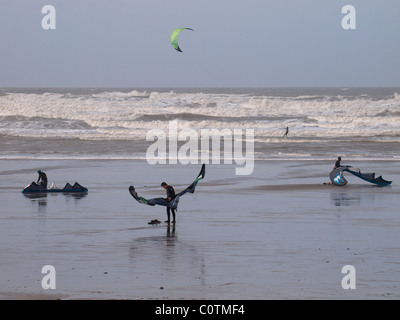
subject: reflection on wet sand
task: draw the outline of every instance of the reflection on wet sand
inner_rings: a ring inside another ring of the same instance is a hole
[[[166,237],[167,241],[167,246],[175,245],[175,241],[176,237],[175,232],[175,224],[172,225],[172,228],[170,224],[168,224],[167,229],[167,233]]]
[[[47,205],[47,194],[23,194],[25,198],[26,198],[30,199],[33,204],[37,204],[37,211],[40,213],[46,213]]]
[[[360,205],[361,201],[361,196],[358,194],[349,194],[341,192],[333,192],[329,195],[331,195],[331,204],[335,206],[356,206]]]
[[[24,197],[31,200],[32,202],[37,204],[39,213],[45,213],[48,202],[48,197],[56,197],[60,195],[58,194],[53,193],[55,194],[39,193],[31,194],[23,193]],[[71,199],[77,201],[78,201],[86,197],[89,194],[83,193],[63,193],[65,194],[60,194],[64,196],[67,202]]]
[[[331,192],[330,196],[331,202],[332,205],[337,206],[360,206],[364,204],[369,205],[374,205],[375,203],[375,194],[373,193],[365,193],[343,192]]]
[[[201,285],[205,285],[205,270],[204,257],[194,245],[182,242],[178,240],[177,231],[177,226],[173,224],[165,226],[162,225],[151,227],[159,235],[138,237],[133,240],[130,246],[129,257],[130,269],[132,274],[136,274],[136,281],[145,280],[149,277],[153,279],[159,279],[161,284],[168,285],[171,281],[175,287],[181,283],[183,287],[186,284]],[[166,228],[166,233],[160,235],[163,228]]]
[[[37,199],[46,198],[49,196],[55,196],[62,195],[68,198],[79,199],[77,200],[84,198],[89,195],[86,193],[59,193],[61,194],[55,193],[50,193],[52,194],[44,193],[23,193],[23,195],[25,198],[32,199]]]

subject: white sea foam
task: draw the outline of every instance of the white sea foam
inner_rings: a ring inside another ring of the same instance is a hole
[[[400,99],[398,93],[391,99],[376,100],[366,98],[352,99],[343,98],[333,101],[327,97],[276,97],[254,96],[242,94],[208,94],[200,93],[148,92],[133,91],[128,93],[116,92],[107,92],[88,95],[80,95],[53,93],[34,94],[12,93],[0,98],[0,126],[2,134],[33,136],[75,135],[81,138],[104,138],[125,139],[136,135],[143,136],[144,131],[159,127],[166,128],[169,120],[178,119],[181,128],[219,128],[230,127],[235,128],[244,127],[259,130],[262,134],[271,135],[281,132],[286,125],[290,125],[299,136],[315,135],[319,137],[340,135],[394,135],[400,128]],[[143,115],[148,116],[147,120]]]
[[[29,138],[48,138],[94,140],[130,140],[145,141],[147,131],[157,128],[167,130],[170,121],[178,119],[178,129],[192,128],[196,130],[229,128],[234,129],[255,129],[256,142],[285,145],[294,144],[302,145],[320,142],[330,142],[334,139],[344,141],[348,139],[377,142],[400,142],[400,94],[396,92],[380,96],[363,93],[356,95],[349,94],[349,90],[338,90],[339,94],[327,94],[319,92],[304,91],[297,95],[242,92],[185,91],[163,90],[97,91],[85,90],[67,92],[65,89],[58,92],[54,90],[34,92],[8,92],[0,97],[0,135]],[[288,140],[281,140],[286,126],[290,128]]]

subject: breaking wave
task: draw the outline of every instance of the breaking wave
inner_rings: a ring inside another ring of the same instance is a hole
[[[289,89],[282,91],[270,89],[266,90],[198,90],[103,90],[84,89],[74,90],[62,89],[58,90],[8,91],[3,90],[0,95],[0,136],[32,138],[49,138],[91,140],[130,140],[145,141],[147,132],[153,129],[161,129],[168,130],[169,121],[178,120],[178,129],[255,129],[256,141],[272,144],[303,144],[311,139],[318,142],[330,143],[335,140],[345,141],[349,139],[377,142],[400,142],[400,94],[396,91],[374,91],[370,92],[366,89],[355,93],[351,89],[331,91],[327,90],[302,90],[294,94]],[[289,140],[281,141],[287,125],[290,129]]]

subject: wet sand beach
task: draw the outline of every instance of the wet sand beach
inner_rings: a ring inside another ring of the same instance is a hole
[[[205,179],[200,182],[194,195],[185,195],[180,201],[176,225],[147,225],[151,219],[166,220],[165,207],[150,207],[137,203],[128,192],[129,185],[134,185],[140,195],[148,198],[166,195],[159,183],[166,180],[178,191],[186,187],[198,173],[200,166],[164,165],[151,166],[144,160],[0,160],[0,201],[2,205],[0,229],[0,299],[328,299],[400,299],[399,243],[400,239],[399,193],[400,163],[393,161],[354,161],[350,164],[394,181],[391,187],[378,188],[354,177],[348,177],[349,184],[343,188],[325,184],[333,164],[327,161],[256,161],[254,173],[249,176],[235,176],[234,165],[208,165]],[[59,186],[77,181],[90,190],[87,196],[57,194],[28,197],[21,193],[22,188],[37,178],[36,169],[41,169]],[[53,265],[56,270],[56,290],[43,290],[41,269],[45,265]],[[356,271],[356,290],[343,290],[341,283],[344,276],[341,272],[344,265],[353,265]]]

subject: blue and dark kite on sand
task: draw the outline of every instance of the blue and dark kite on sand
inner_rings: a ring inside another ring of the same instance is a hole
[[[350,166],[342,166],[335,168],[331,171],[330,175],[330,179],[333,184],[339,186],[344,186],[349,182],[345,178],[343,173],[348,172],[357,177],[370,183],[380,186],[386,186],[390,185],[393,181],[388,181],[384,179],[380,176],[376,178],[374,173],[361,173],[360,169]]]
[[[162,206],[170,207],[176,210],[181,196],[182,196],[187,193],[194,193],[198,182],[203,179],[204,179],[205,175],[205,164],[203,164],[200,172],[192,184],[182,191],[177,194],[176,195],[174,199],[168,202],[167,199],[163,198],[159,198],[147,199],[138,195],[133,185],[129,187],[129,191],[132,196],[136,200],[140,203],[145,204],[151,206],[159,205]]]

